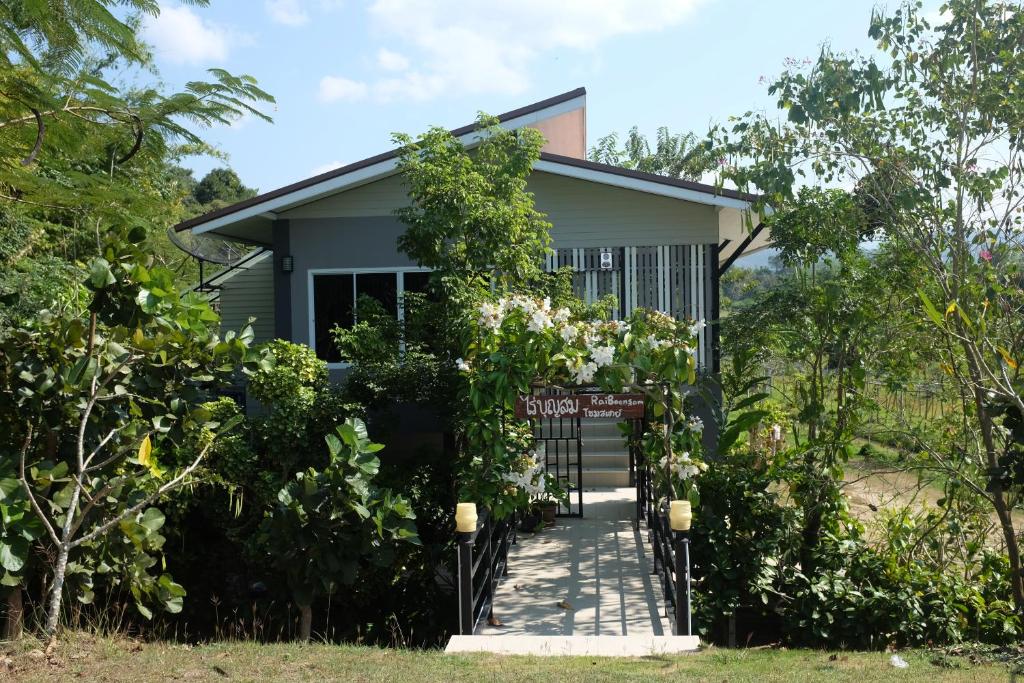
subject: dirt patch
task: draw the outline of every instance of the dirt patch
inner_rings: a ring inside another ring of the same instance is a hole
[[[867,526],[885,509],[901,509],[909,506],[918,510],[937,507],[937,503],[944,495],[942,482],[934,473],[900,470],[888,465],[866,461],[855,461],[847,464],[844,479],[843,493],[847,497],[851,514]],[[1013,514],[1015,527],[1018,532],[1024,531],[1024,511],[1015,510]],[[994,526],[999,523],[993,511],[992,519]]]

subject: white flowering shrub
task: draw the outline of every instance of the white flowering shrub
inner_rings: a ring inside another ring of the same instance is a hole
[[[516,397],[538,386],[595,386],[609,392],[638,391],[649,395],[648,408],[653,418],[661,419],[668,407],[670,414],[679,413],[672,430],[688,435],[681,440],[698,471],[691,474],[687,464],[680,470],[692,484],[703,463],[695,454],[699,451],[699,420],[681,415],[679,386],[696,382],[696,336],[704,322],[679,321],[657,311],[637,310],[626,321],[581,320],[566,308],[553,308],[550,300],[518,295],[483,300],[474,310],[475,323],[467,326],[469,333],[464,345],[465,353],[453,363],[464,377],[464,397],[471,409],[465,425],[466,448],[472,457],[472,471],[462,494],[465,499],[484,503],[500,516],[526,504],[530,499],[552,495],[551,482],[540,475],[543,466],[522,442],[522,424],[511,417]],[[651,447],[651,463],[662,456]],[[672,387],[666,398],[661,385]]]

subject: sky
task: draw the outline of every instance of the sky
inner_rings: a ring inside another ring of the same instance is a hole
[[[479,111],[497,114],[582,86],[587,89],[588,146],[610,131],[624,133],[634,125],[650,135],[662,124],[674,132],[706,132],[710,125],[752,109],[775,109],[766,84],[784,68],[787,59],[815,58],[825,43],[840,51],[874,49],[866,31],[875,1],[866,0],[370,0],[214,0],[205,8],[164,0],[159,17],[147,19],[143,35],[153,47],[159,78],[171,89],[205,76],[205,68],[217,67],[254,76],[277,100],[266,109],[274,124],[249,117],[202,134],[221,150],[246,184],[265,191],[390,149],[392,132],[420,133],[431,125],[454,127],[471,122]],[[224,161],[192,157],[185,162],[199,176]]]

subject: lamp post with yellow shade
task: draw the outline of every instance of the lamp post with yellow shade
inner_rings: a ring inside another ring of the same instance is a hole
[[[689,552],[689,531],[691,527],[693,516],[690,502],[686,500],[671,500],[669,511],[669,521],[674,537],[675,581],[676,591],[675,609],[677,635],[692,635],[691,602],[691,586]]]
[[[474,630],[473,605],[472,554],[477,528],[478,517],[475,503],[461,502],[456,505],[456,534],[458,558],[458,580],[460,635],[472,635]]]

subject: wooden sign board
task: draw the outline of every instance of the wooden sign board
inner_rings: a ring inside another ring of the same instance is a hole
[[[574,395],[518,395],[515,405],[515,416],[520,419],[564,419],[587,418],[609,418],[622,420],[640,418],[644,417],[644,396],[640,394],[578,394]]]

